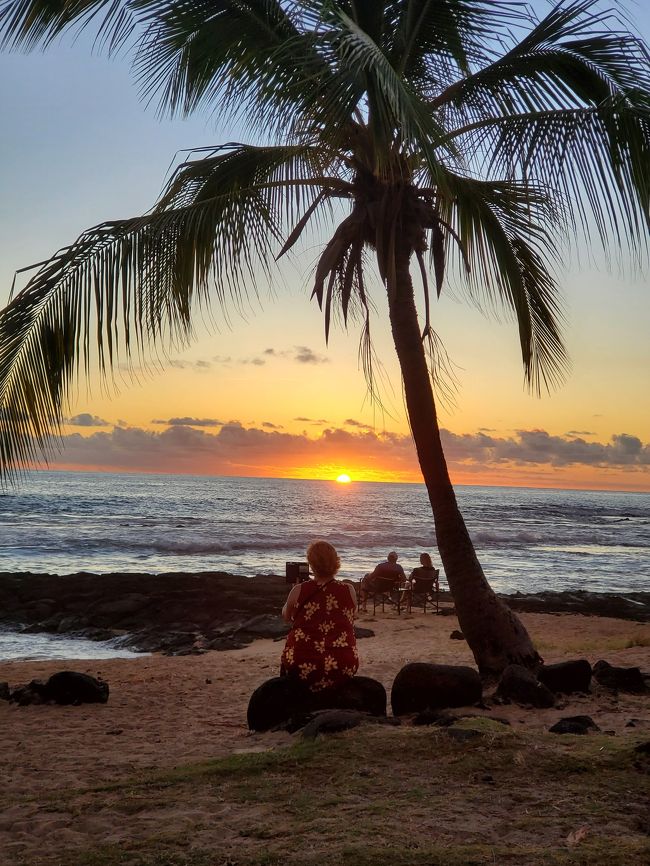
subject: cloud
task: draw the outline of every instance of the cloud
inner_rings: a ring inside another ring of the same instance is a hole
[[[238,358],[231,356],[225,356],[218,355],[213,356],[212,360],[216,365],[229,367],[233,365],[248,365],[261,366],[266,364],[266,359],[256,356],[252,357]]]
[[[277,425],[272,423],[272,422],[271,422],[266,421],[262,422],[262,427],[265,428],[276,430],[283,429],[282,425]]]
[[[199,359],[195,361],[191,361],[179,359],[169,360],[169,365],[173,368],[182,370],[189,369],[195,370],[200,372],[204,372],[212,368],[212,364],[210,361]]]
[[[366,475],[391,476],[396,479],[419,480],[419,470],[411,436],[396,433],[329,427],[313,435],[288,433],[272,427],[272,422],[264,422],[259,428],[234,421],[222,425],[218,432],[208,432],[188,423],[171,424],[161,431],[114,427],[110,432],[95,432],[88,436],[72,433],[64,437],[65,449],[56,463],[67,467],[231,475],[288,475],[307,472],[316,467],[361,468]],[[568,467],[588,467],[642,474],[645,480],[650,462],[650,445],[642,443],[638,437],[625,433],[614,435],[608,443],[589,443],[579,438],[554,436],[543,430],[522,430],[509,437],[494,437],[482,433],[458,434],[443,429],[442,439],[451,473],[469,478],[488,475],[497,482],[509,472],[508,478],[531,478],[538,472],[546,472],[545,479],[566,477],[556,471]],[[175,419],[179,422],[198,419]]]
[[[570,430],[565,435],[566,437],[587,436],[591,436],[596,435],[591,431],[580,431]]]
[[[587,442],[580,437],[568,437],[554,436],[543,430],[519,430],[515,437],[499,438],[488,436],[482,433],[458,435],[443,430],[443,442],[448,459],[453,461],[479,463],[487,465],[510,463],[517,465],[534,464],[556,467],[577,466],[604,467],[641,467],[650,465],[650,445],[644,445],[639,438],[625,433],[612,436],[610,443]]]
[[[292,419],[295,421],[317,425],[324,425],[330,423],[325,419],[312,419],[307,417],[299,416]]]
[[[371,426],[353,419],[347,419],[343,422],[345,426],[350,426],[361,429],[368,430],[374,429]]]
[[[317,364],[328,363],[329,359],[327,357],[318,354],[308,347],[304,346],[296,346],[295,349],[294,359],[301,364]]]
[[[101,427],[110,426],[108,421],[105,420],[89,413],[81,413],[71,417],[71,418],[66,419],[66,423],[71,426],[86,427]]]
[[[180,426],[209,427],[220,427],[225,423],[217,419],[204,419],[189,417],[175,417],[168,419],[152,419],[151,423],[157,425]]]

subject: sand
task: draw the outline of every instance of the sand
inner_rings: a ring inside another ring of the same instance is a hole
[[[43,803],[58,791],[110,783],[152,768],[167,768],[234,753],[279,747],[291,741],[286,733],[252,734],[246,728],[246,707],[251,691],[265,679],[276,675],[282,642],[262,639],[243,649],[181,657],[152,656],[105,661],[8,662],[0,664],[0,679],[13,686],[69,668],[105,678],[111,686],[107,705],[19,707],[0,700],[0,783],[5,807],[0,818],[0,863],[29,862],[30,851],[38,852],[39,837],[54,830],[69,850],[90,845],[89,838],[111,841],[117,829],[98,820],[85,824],[61,817],[57,826]],[[408,661],[432,661],[449,664],[474,664],[466,642],[450,639],[449,634],[458,627],[456,617],[418,614],[399,617],[393,612],[360,615],[359,624],[375,630],[375,637],[360,640],[361,674],[379,679],[388,690],[400,667]],[[521,617],[548,664],[568,658],[606,659],[612,664],[650,669],[650,646],[650,626],[627,621],[576,615],[525,614]],[[564,698],[559,706],[548,710],[527,710],[514,706],[497,707],[491,713],[509,719],[514,727],[543,731],[564,715],[590,714],[602,728],[620,737],[650,726],[647,697],[612,693],[597,687],[591,696]],[[639,719],[634,728],[626,726],[630,719]]]

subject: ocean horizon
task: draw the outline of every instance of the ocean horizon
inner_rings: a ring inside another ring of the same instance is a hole
[[[284,573],[285,561],[303,560],[307,544],[316,537],[327,537],[340,552],[343,576],[357,579],[395,548],[407,572],[418,564],[419,553],[428,550],[439,567],[432,514],[423,483],[357,481],[347,484],[321,480],[141,473],[78,472],[41,470],[28,473],[20,487],[0,493],[0,571],[68,573],[77,571],[108,572],[227,571],[236,574]],[[624,491],[457,485],[457,499],[489,581],[500,592],[534,592],[542,589],[620,592],[647,589],[650,572],[650,494]]]
[[[332,478],[328,479],[307,477],[281,476],[202,474],[183,472],[161,472],[142,469],[126,469],[118,471],[100,468],[82,470],[52,467],[27,470],[14,490],[18,491],[26,479],[44,472],[55,474],[135,476],[155,476],[175,478],[212,478],[224,480],[297,481],[336,483],[338,479]],[[647,490],[631,489],[624,489],[616,487],[576,487],[547,485],[509,484],[453,483],[454,491],[463,488],[483,488],[524,490],[545,490],[571,492],[615,493],[645,496],[650,496],[650,482]],[[424,487],[424,481],[399,481],[368,479],[351,479],[350,484],[355,485],[363,484],[372,485],[401,485],[419,487]],[[11,487],[4,490],[0,490],[0,494],[12,492]]]

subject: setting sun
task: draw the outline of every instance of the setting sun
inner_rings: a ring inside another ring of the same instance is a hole
[[[336,479],[337,483],[347,484],[351,482],[351,479],[349,475],[345,474],[340,474]]]

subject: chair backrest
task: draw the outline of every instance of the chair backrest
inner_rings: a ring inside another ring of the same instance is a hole
[[[376,593],[387,593],[392,591],[396,586],[397,582],[395,578],[384,576],[375,576],[373,580],[373,585],[374,587],[372,591]]]
[[[436,586],[438,580],[437,573],[435,577],[425,578],[416,576],[413,581],[412,588],[413,593],[418,594],[431,592]]]
[[[394,582],[400,579],[402,575],[402,573],[398,567],[387,562],[381,563],[376,566],[373,572],[373,576],[376,578],[387,578],[393,580]]]

